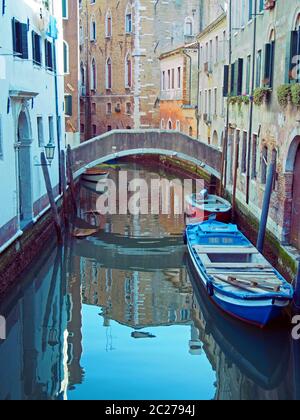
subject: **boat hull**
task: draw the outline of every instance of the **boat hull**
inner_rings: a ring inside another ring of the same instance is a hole
[[[231,209],[230,209],[226,212],[220,212],[214,211],[216,212],[205,211],[196,208],[192,206],[189,206],[187,210],[186,215],[191,219],[195,219],[200,222],[208,221],[212,215],[215,215],[217,221],[224,223],[230,223],[231,219]]]
[[[278,300],[272,301],[271,299],[246,301],[241,299],[234,299],[220,294],[216,292],[210,293],[209,294],[207,281],[205,276],[202,272],[197,263],[189,245],[189,254],[201,284],[205,289],[210,299],[222,310],[231,316],[239,320],[258,327],[263,328],[273,321],[280,318],[283,314],[285,308],[289,305],[290,301]]]
[[[94,183],[98,183],[100,181],[107,179],[109,174],[108,173],[104,173],[102,174],[84,174],[82,177],[83,180],[87,182]]]

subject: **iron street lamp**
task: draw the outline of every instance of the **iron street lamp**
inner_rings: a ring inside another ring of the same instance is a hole
[[[51,166],[52,163],[54,159],[55,151],[55,145],[50,142],[45,146],[45,152],[46,158],[50,166]]]

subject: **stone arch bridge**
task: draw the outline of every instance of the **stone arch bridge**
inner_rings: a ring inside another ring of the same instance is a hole
[[[72,150],[73,170],[75,178],[79,177],[86,169],[111,160],[123,157],[138,155],[162,155],[174,157],[190,162],[201,167],[211,174],[220,179],[221,167],[221,153],[219,149],[181,133],[171,131],[151,130],[118,130],[110,132],[86,142],[73,149]]]

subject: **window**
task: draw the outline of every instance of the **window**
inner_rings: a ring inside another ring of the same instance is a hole
[[[112,18],[111,11],[109,10],[106,15],[106,36],[107,38],[111,38],[112,34]]]
[[[53,71],[54,67],[53,66],[53,53],[52,44],[50,41],[46,40],[45,41],[45,63],[46,67],[48,70]]]
[[[93,19],[91,22],[90,35],[90,40],[91,42],[95,42],[96,40],[96,23]]]
[[[69,48],[68,44],[64,41],[63,44],[63,51],[64,69],[64,74],[69,74]]]
[[[270,41],[265,45],[265,55],[264,76],[264,85],[267,87],[272,88],[273,86],[274,67],[275,49],[275,34],[273,30],[270,37]]]
[[[63,19],[68,19],[68,0],[62,0],[62,15]]]
[[[52,116],[50,116],[48,117],[49,131],[49,143],[54,144],[54,120]]]
[[[40,147],[44,147],[45,143],[44,138],[43,118],[42,116],[38,116],[37,119],[37,124],[38,142],[38,146]]]
[[[174,91],[175,87],[175,69],[172,69],[171,72],[172,76],[171,81],[172,82],[171,87]]]
[[[248,19],[249,21],[252,20],[253,14],[253,0],[247,0],[249,1],[248,6]]]
[[[241,171],[244,175],[246,173],[247,169],[247,136],[248,138],[247,132],[243,132],[242,150],[241,163]]]
[[[165,128],[165,122],[163,118],[161,121],[161,129],[164,130]]]
[[[132,111],[131,113],[131,103],[129,102],[127,103],[126,104],[126,114],[131,115]]]
[[[107,103],[106,112],[109,116],[110,115],[112,114],[112,104],[111,103]]]
[[[107,130],[108,132],[112,131],[112,126],[110,125],[107,126]]]
[[[85,132],[85,125],[81,123],[80,126],[80,130],[81,134],[84,134]]]
[[[181,89],[181,67],[178,67],[177,72],[177,85],[178,89]]]
[[[41,66],[42,62],[41,47],[41,38],[38,34],[33,31],[32,32],[32,51],[33,61],[35,65]]]
[[[256,88],[259,88],[261,85],[261,79],[262,61],[262,52],[260,49],[257,54],[256,63]]]
[[[132,63],[131,58],[129,52],[126,56],[125,63],[125,87],[128,88],[132,87]]]
[[[132,14],[130,5],[128,5],[126,10],[125,19],[125,28],[127,34],[132,33]]]
[[[246,78],[246,94],[249,95],[250,93],[251,74],[251,56],[250,54],[247,58]]]
[[[91,106],[92,114],[96,114],[97,108],[96,103],[94,102],[92,102]]]
[[[212,107],[212,92],[213,91],[209,90],[208,97],[208,113],[209,121],[211,121]]]
[[[168,125],[168,129],[171,130],[173,129],[173,125],[171,120],[169,120]]]
[[[22,59],[28,59],[28,28],[27,24],[23,24],[19,22],[14,18],[12,20],[13,48],[14,55]]]
[[[229,93],[229,66],[227,65],[224,66],[223,84],[223,97],[228,97]]]
[[[218,63],[219,57],[219,38],[220,37],[216,36],[215,43],[215,63]]]
[[[177,120],[176,123],[176,130],[180,132],[181,130],[181,124],[179,120]]]
[[[71,117],[73,114],[72,109],[73,111],[73,104],[72,95],[68,94],[66,95],[65,96],[65,115],[69,117]]]
[[[185,23],[185,35],[188,36],[193,36],[193,20],[190,18],[186,18]]]
[[[263,148],[262,158],[261,175],[261,183],[265,185],[267,180],[267,175],[268,157],[268,149],[265,145]]]
[[[97,134],[97,125],[93,124],[92,126],[93,136],[94,138]]]
[[[166,89],[166,74],[164,70],[162,73],[162,91],[165,91]]]
[[[171,88],[171,70],[168,70],[168,90],[172,89]]]
[[[110,58],[108,58],[106,64],[106,89],[110,90],[111,88],[112,90],[112,62]]]
[[[214,116],[217,116],[218,106],[218,102],[217,104],[218,97],[217,88],[215,88],[214,91]]]
[[[97,87],[97,72],[95,59],[93,57],[91,67],[91,90],[95,91]]]
[[[292,83],[300,83],[300,14],[299,14],[296,25],[295,30],[292,31],[291,36],[290,58],[289,73],[289,82]]]
[[[252,152],[252,164],[251,177],[254,181],[257,177],[257,153],[258,143],[258,139],[257,135],[253,135]]]

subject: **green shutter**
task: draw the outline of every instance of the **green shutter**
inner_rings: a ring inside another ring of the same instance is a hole
[[[73,115],[72,109],[73,107],[72,95],[66,95],[65,98],[65,115],[70,117],[71,116]]]
[[[244,68],[243,64],[244,60],[240,58],[237,63],[238,74],[237,79],[237,96],[241,96],[243,92],[242,93],[243,87],[243,68]]]
[[[295,66],[295,62],[293,61],[294,57],[298,55],[298,31],[292,31],[291,36],[290,58],[289,73],[289,80],[290,82],[294,81],[293,76],[293,70]]]
[[[16,33],[16,21],[14,17],[12,20],[12,34],[13,48],[13,52],[15,53],[19,52],[17,50]]]
[[[229,67],[230,66],[226,65],[224,67],[224,74],[223,91],[223,95],[224,97],[228,97],[229,91]]]

